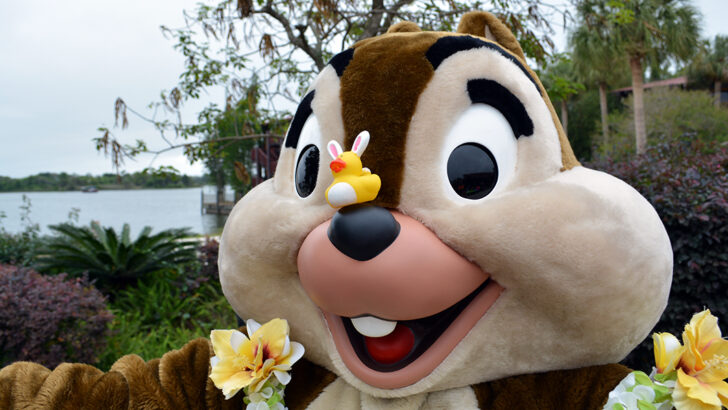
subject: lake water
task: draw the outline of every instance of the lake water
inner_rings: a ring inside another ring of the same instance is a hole
[[[78,208],[78,224],[88,224],[92,221],[97,221],[103,226],[112,226],[118,231],[125,222],[130,224],[132,235],[136,235],[145,226],[151,226],[154,232],[165,229],[174,228],[189,227],[197,234],[219,235],[225,220],[224,216],[201,214],[201,193],[204,188],[185,188],[181,189],[116,190],[100,191],[96,193],[62,192],[0,193],[0,213],[4,213],[6,217],[0,220],[0,224],[9,232],[18,232],[23,230],[21,215],[22,197],[24,193],[31,200],[30,215],[31,221],[40,225],[42,233],[49,233],[48,225],[69,221],[69,214],[73,208]]]

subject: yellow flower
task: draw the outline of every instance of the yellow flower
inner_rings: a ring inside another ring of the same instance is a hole
[[[685,326],[683,334],[684,351],[678,364],[677,381],[672,397],[676,409],[712,409],[719,410],[722,405],[728,407],[728,383],[722,380],[728,377],[728,340],[723,339],[717,324],[717,318],[711,314],[708,309],[693,316],[689,324]]]
[[[655,360],[658,373],[665,374],[674,371],[685,349],[676,337],[669,333],[653,333],[653,340]]]
[[[210,360],[212,368],[210,376],[216,386],[222,390],[226,399],[233,397],[237,392],[246,387],[252,392],[258,392],[273,374],[282,385],[287,385],[291,378],[288,372],[293,364],[302,357],[305,348],[299,343],[289,341],[289,328],[286,320],[274,319],[262,326],[251,319],[246,322],[249,339],[243,333],[236,330],[213,330],[210,337],[215,354]]]

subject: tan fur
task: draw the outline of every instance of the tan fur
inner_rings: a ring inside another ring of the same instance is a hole
[[[439,368],[435,379],[451,381],[454,374],[469,380],[492,380],[511,375],[620,361],[650,330],[667,302],[672,262],[669,240],[653,208],[632,188],[608,175],[579,167],[556,175],[537,185],[520,188],[485,201],[483,207],[477,204],[460,206],[457,218],[453,218],[450,209],[412,208],[404,211],[424,222],[446,243],[478,264],[506,289],[497,302]],[[477,356],[482,366],[471,362]],[[447,387],[460,385],[445,382]]]
[[[350,410],[429,410],[448,409],[471,410],[478,409],[478,401],[472,388],[466,387],[430,393],[423,393],[402,398],[386,398],[374,397],[359,391],[341,379],[337,379],[326,388],[311,405],[308,409],[313,410],[345,409]]]
[[[473,11],[463,15],[457,29],[457,33],[469,34],[475,36],[487,38],[496,42],[514,54],[523,64],[527,69],[531,75],[538,83],[539,88],[543,96],[547,96],[547,93],[535,74],[527,65],[525,59],[522,49],[515,37],[508,28],[496,17],[489,13],[477,11]],[[550,111],[557,130],[561,147],[562,159],[563,165],[562,170],[567,170],[579,165],[564,131],[561,126],[552,104],[548,98],[545,98],[546,104]],[[486,35],[486,31],[492,34],[492,38]]]
[[[319,309],[306,295],[296,277],[296,253],[306,234],[334,213],[320,198],[299,199],[284,183],[263,183],[240,201],[226,224],[221,245],[221,279],[226,295],[239,315],[263,321],[282,316],[291,322],[292,338],[307,346],[306,358],[331,370],[363,394],[384,398],[409,397],[515,375],[608,363],[619,360],[648,333],[666,302],[672,262],[668,238],[655,212],[645,200],[623,182],[578,166],[542,86],[536,78],[536,86],[508,59],[487,48],[459,52],[442,62],[436,73],[423,62],[425,49],[446,33],[397,32],[357,43],[353,59],[338,84],[329,70],[313,86],[327,88],[313,99],[314,113],[332,126],[330,133],[322,126],[323,139],[338,139],[339,130],[331,95],[339,84],[345,146],[350,146],[356,134],[365,129],[372,133],[372,142],[361,160],[383,179],[383,188],[389,189],[375,204],[395,207],[422,222],[455,250],[477,264],[507,289],[502,296],[448,357],[432,373],[410,386],[388,390],[373,388],[352,375],[341,361]],[[464,90],[468,78],[495,79],[521,100],[534,124],[534,134],[518,139],[518,159],[513,180],[499,193],[480,201],[453,201],[444,194],[449,187],[443,173],[442,139],[459,115],[471,104]],[[292,178],[294,153],[284,152],[277,177]],[[505,38],[498,28],[489,27],[496,39]],[[317,191],[328,183],[320,180]]]

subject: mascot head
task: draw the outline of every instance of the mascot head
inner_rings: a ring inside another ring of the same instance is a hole
[[[359,390],[378,397],[397,397],[469,385],[514,375],[602,364],[620,360],[649,333],[667,302],[673,264],[669,239],[653,207],[631,187],[610,175],[584,168],[576,160],[541,82],[526,64],[522,50],[510,31],[492,14],[475,12],[464,15],[456,33],[422,32],[414,23],[398,23],[381,36],[364,40],[332,58],[301,101],[286,136],[275,176],[249,192],[235,207],[223,231],[220,259],[221,281],[227,298],[239,316],[264,321],[279,317],[289,320],[292,338],[305,344],[307,358],[337,374]],[[358,201],[377,181],[374,200]],[[336,210],[326,200],[334,197],[347,205]],[[359,135],[367,135],[366,151],[360,145]]]

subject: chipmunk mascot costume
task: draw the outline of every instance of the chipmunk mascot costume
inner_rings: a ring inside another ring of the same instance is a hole
[[[651,332],[666,304],[671,281],[672,251],[666,231],[652,206],[630,186],[612,176],[579,166],[542,84],[528,65],[514,36],[495,16],[481,11],[464,14],[456,33],[425,32],[409,21],[393,25],[386,34],[361,41],[333,58],[316,78],[297,109],[285,139],[275,176],[249,192],[235,207],[223,231],[219,261],[221,281],[227,299],[240,317],[262,322],[283,318],[290,328],[290,337],[305,347],[305,356],[293,365],[285,392],[285,405],[292,409],[596,409],[604,407],[609,393],[631,371],[617,363]],[[199,339],[148,363],[133,354],[120,358],[107,374],[84,364],[62,364],[52,371],[34,363],[17,362],[0,371],[0,408],[189,409],[245,408],[242,393],[227,400],[209,377],[213,347],[207,339]]]

